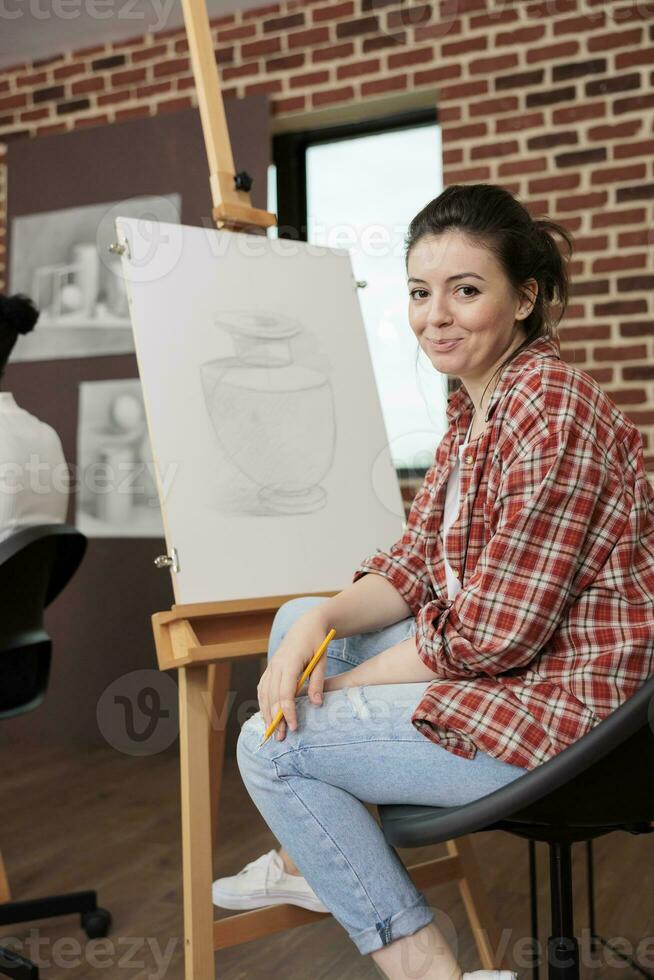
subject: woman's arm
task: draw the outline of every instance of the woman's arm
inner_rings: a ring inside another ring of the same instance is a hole
[[[408,683],[433,680],[436,675],[426,666],[418,655],[415,636],[411,636],[400,643],[393,646],[346,672],[325,678],[323,690],[326,692],[343,688],[368,684]]]

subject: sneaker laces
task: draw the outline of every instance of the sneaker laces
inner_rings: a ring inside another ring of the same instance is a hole
[[[266,887],[271,883],[275,883],[279,881],[285,872],[282,861],[276,851],[273,849],[255,860],[246,864],[244,868],[238,873],[237,877],[245,874],[252,868],[268,865],[264,886]]]

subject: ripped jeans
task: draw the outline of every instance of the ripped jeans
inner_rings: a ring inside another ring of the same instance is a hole
[[[323,705],[314,705],[304,693],[296,699],[298,727],[279,741],[274,734],[256,751],[265,731],[260,710],[243,724],[237,744],[237,761],[244,784],[259,812],[318,897],[345,929],[361,954],[368,954],[429,924],[436,917],[425,896],[419,891],[365,803],[400,803],[449,806],[473,801],[520,777],[527,771],[478,750],[474,760],[456,756],[426,738],[411,723],[411,716],[429,682],[360,686],[323,693]],[[327,677],[343,672],[415,634],[415,619],[411,617],[381,630],[333,640],[328,647]],[[268,660],[273,656],[287,630],[297,618],[325,597],[302,597],[285,602],[275,616],[269,640]]]

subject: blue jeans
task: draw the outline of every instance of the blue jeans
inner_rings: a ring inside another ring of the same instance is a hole
[[[368,954],[431,923],[435,915],[423,893],[419,891],[365,803],[400,803],[448,806],[475,801],[527,772],[478,750],[474,760],[456,756],[426,738],[410,723],[412,714],[429,682],[365,686],[325,692],[322,706],[313,704],[305,693],[296,699],[298,727],[279,741],[273,734],[257,752],[265,728],[260,710],[243,724],[237,744],[237,761],[246,789],[266,822],[319,898],[345,929],[361,954]],[[415,633],[415,619],[411,617],[384,629],[331,641],[327,651],[327,677],[344,672]],[[269,640],[268,660],[295,619],[326,597],[303,597],[286,602],[276,613]]]

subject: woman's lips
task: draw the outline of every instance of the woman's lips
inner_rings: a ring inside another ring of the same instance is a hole
[[[459,338],[459,339],[446,343],[430,340],[429,343],[433,346],[435,350],[440,351],[448,351],[452,349],[464,338]]]

